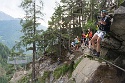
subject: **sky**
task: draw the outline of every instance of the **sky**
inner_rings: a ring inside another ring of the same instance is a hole
[[[0,11],[1,11],[15,18],[20,18],[24,16],[24,11],[18,6],[21,4],[22,0],[0,0],[1,5],[0,6]],[[44,4],[43,9],[43,13],[45,13],[44,17],[42,18],[45,20],[41,20],[41,25],[46,26],[47,28],[48,24],[48,20],[50,20],[50,18],[52,15],[54,11],[54,9],[56,5],[55,6],[55,2],[60,2],[60,0],[42,0]]]

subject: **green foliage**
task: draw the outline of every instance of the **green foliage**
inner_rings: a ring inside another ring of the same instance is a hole
[[[8,79],[4,76],[0,77],[0,83],[8,83]]]
[[[0,77],[6,75],[6,71],[0,66]]]
[[[7,59],[7,56],[9,56],[10,52],[9,48],[6,46],[0,43],[0,57],[4,59]]]
[[[80,58],[74,65],[74,70],[80,62],[81,62],[83,58]]]
[[[27,51],[35,49],[34,50],[34,52],[37,46],[35,45],[39,45],[40,40],[38,40],[40,37],[40,33],[41,35],[42,30],[38,30],[37,27],[41,24],[37,22],[41,17],[42,19],[42,15],[43,15],[41,11],[42,9],[42,7],[43,5],[41,0],[38,0],[38,3],[34,1],[34,3],[32,0],[28,0],[27,2],[27,0],[23,0],[20,6],[25,12],[26,14],[25,18],[22,18],[20,22],[21,26],[22,26],[22,30],[21,31],[23,32],[24,36],[21,37],[21,41],[18,43],[20,43],[20,47],[26,47],[26,49]],[[32,46],[30,45],[35,44]],[[33,49],[28,49],[31,48]]]
[[[59,77],[64,75],[68,72],[69,68],[69,65],[65,64],[55,70],[54,73],[54,78],[59,79],[57,78],[61,78]]]
[[[72,61],[69,67],[69,72],[68,77],[70,78],[72,75],[72,73],[74,69],[74,64],[75,66],[74,61]]]
[[[29,74],[21,78],[22,79],[17,82],[19,83],[29,83],[30,78],[31,80],[31,75],[32,73]]]
[[[15,71],[14,65],[8,65],[9,68],[6,72],[7,75],[13,74]]]
[[[9,48],[6,46],[0,43],[0,72],[1,70],[0,75],[0,82],[3,83],[8,83],[9,76],[12,76],[8,73],[6,73],[6,72],[10,71],[8,70],[14,67],[10,67],[7,63],[7,57],[9,56],[10,52]],[[12,72],[12,71],[11,70],[11,72]]]
[[[17,82],[20,83],[29,83],[29,80],[30,78],[26,76],[25,76],[19,81]]]
[[[42,76],[38,77],[38,82],[36,83],[45,83],[46,79],[50,77],[50,73],[52,72],[48,71],[44,71],[44,73],[42,77],[40,77]]]
[[[8,67],[9,70],[6,70],[6,74],[5,76],[9,82],[10,79],[11,81],[11,79],[13,76],[15,72],[15,71],[14,67]]]
[[[68,73],[68,75],[69,79],[72,75],[73,69],[74,71],[74,66],[76,66],[74,63],[74,61],[69,64],[64,64],[56,69],[55,70],[53,73],[54,74],[54,78],[57,79],[58,79],[62,76],[63,76]]]
[[[79,36],[80,37],[81,36],[82,28],[80,27],[75,27],[71,30],[74,32],[72,32],[74,36],[73,37]]]
[[[8,70],[7,59],[7,58],[10,54],[10,49],[6,46],[0,43],[0,63],[2,67],[6,70]]]
[[[33,54],[33,62],[32,62],[35,67],[35,63],[34,60],[35,62],[36,53],[39,53],[36,51],[42,51],[38,49],[36,48],[41,46],[42,48],[41,43],[42,42],[44,41],[42,40],[37,39],[40,38],[42,31],[43,30],[38,30],[38,29],[37,27],[41,24],[39,23],[38,22],[39,19],[40,21],[43,16],[42,11],[41,12],[43,5],[42,0],[36,0],[38,1],[34,0],[35,1],[30,0],[26,1],[28,0],[23,0],[20,6],[25,11],[26,15],[25,17],[21,19],[22,30],[21,31],[23,32],[24,36],[21,37],[21,41],[18,43],[22,43],[20,45],[20,47],[26,47],[26,49],[27,51],[32,50]],[[32,76],[33,74],[32,79],[36,79],[34,78],[35,76],[35,70],[36,69],[32,68],[33,69]],[[26,79],[26,83],[28,82]],[[25,78],[24,79],[25,81]]]
[[[88,21],[87,24],[85,24],[84,28],[85,26],[85,30],[89,29],[90,27],[92,30],[96,30],[96,26],[93,21]]]
[[[124,0],[119,0],[120,4],[122,4]]]

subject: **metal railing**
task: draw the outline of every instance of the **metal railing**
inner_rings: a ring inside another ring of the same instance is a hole
[[[15,57],[8,57],[7,62],[9,64],[26,64],[30,62],[32,62],[32,57],[30,56],[17,56]]]

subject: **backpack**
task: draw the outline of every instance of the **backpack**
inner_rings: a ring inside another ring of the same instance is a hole
[[[110,28],[112,21],[111,21],[113,17],[109,15],[107,16],[108,22],[108,23],[106,27],[107,27],[106,30],[106,32],[110,32]]]

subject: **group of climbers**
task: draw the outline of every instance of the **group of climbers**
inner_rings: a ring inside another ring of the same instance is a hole
[[[89,48],[92,52],[93,55],[99,57],[100,55],[100,46],[101,40],[105,37],[106,33],[108,33],[110,30],[111,20],[107,15],[107,11],[106,10],[102,10],[101,13],[100,21],[97,22],[98,28],[97,32],[93,35],[93,33],[91,29],[89,28],[86,33],[83,31],[82,30],[81,40],[81,44],[82,46],[86,46],[89,47]],[[72,47],[74,47],[76,51],[77,49],[78,51],[80,40],[78,36],[73,40],[75,41],[71,43]]]
[[[83,30],[81,35],[81,40],[80,40],[80,38],[77,36],[71,43],[71,47],[74,48],[74,50],[78,50],[80,46],[88,46],[89,45],[89,42],[92,37],[92,31],[89,28],[88,31],[85,34]],[[81,41],[81,42],[80,42]]]
[[[90,28],[89,28],[87,32],[86,33],[82,32],[82,34],[81,41],[82,45],[88,46],[89,44],[90,39],[91,40],[93,32],[92,34],[92,32]]]

